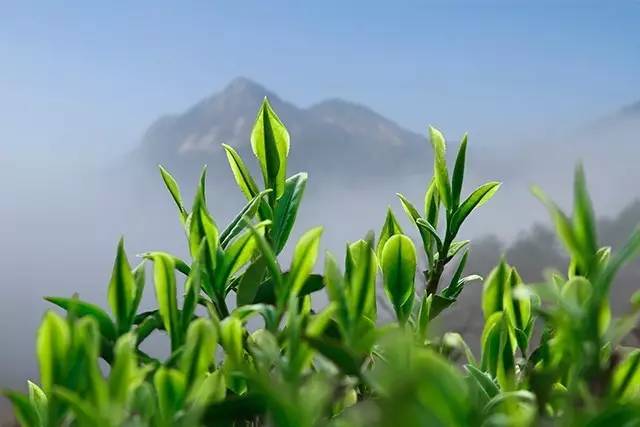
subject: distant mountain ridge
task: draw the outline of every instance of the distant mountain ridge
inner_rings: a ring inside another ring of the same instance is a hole
[[[246,78],[235,78],[220,92],[202,100],[181,114],[163,116],[151,125],[145,134],[139,151],[143,158],[154,163],[163,163],[181,169],[200,165],[204,157],[214,162],[224,154],[220,144],[225,143],[236,147],[241,154],[250,155],[250,134],[259,105],[266,96],[289,130],[292,142],[290,161],[293,170],[304,170],[317,175],[335,174],[340,170],[350,175],[359,174],[381,176],[425,171],[424,165],[429,164],[431,156],[426,137],[404,129],[394,122],[364,106],[339,99],[326,100],[304,109],[284,100],[259,84]],[[397,167],[401,161],[402,168]]]

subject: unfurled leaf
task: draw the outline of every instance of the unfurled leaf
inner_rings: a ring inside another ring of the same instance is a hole
[[[465,134],[462,139],[457,155],[453,173],[452,178],[452,208],[456,209],[459,205],[464,175],[465,162],[466,160],[467,134]]]
[[[227,156],[228,161],[236,182],[242,192],[248,200],[251,200],[258,196],[259,190],[249,170],[240,156],[235,149],[228,145],[222,144]]]
[[[596,253],[598,248],[595,224],[595,217],[589,195],[586,186],[586,182],[583,167],[579,164],[575,171],[574,194],[574,203],[573,222],[575,237],[585,256],[590,253],[589,262]]]
[[[209,319],[200,318],[191,323],[187,331],[184,349],[180,358],[179,366],[182,373],[184,374],[187,387],[190,387],[198,381],[204,379],[210,364],[214,361],[215,349],[217,341],[217,335],[214,326]]]
[[[181,222],[184,224],[187,218],[188,214],[184,206],[179,186],[173,176],[161,165],[159,165],[160,172],[163,180],[175,203],[178,208],[179,213]]]
[[[486,395],[488,399],[492,399],[500,393],[500,390],[498,386],[494,381],[489,374],[480,370],[473,365],[467,364],[465,368],[469,374],[483,391]]]
[[[283,276],[275,254],[262,233],[257,228],[250,224],[248,224],[249,229],[255,240],[257,245],[257,248],[264,259],[274,285],[275,293],[277,298],[283,298],[285,292]]]
[[[612,392],[615,398],[620,398],[627,400],[637,399],[640,394],[640,350],[636,349],[629,353],[625,359],[615,368],[612,381]]]
[[[73,310],[75,316],[81,317],[88,316],[94,318],[98,323],[101,333],[107,338],[111,340],[116,339],[116,329],[109,315],[99,306],[74,298],[52,297],[45,297],[46,300],[68,311]]]
[[[248,229],[231,242],[226,249],[218,254],[219,260],[215,275],[215,290],[221,294],[224,292],[225,286],[229,278],[244,265],[250,261],[255,252],[257,246],[255,238]],[[262,228],[257,232],[262,233]]]
[[[454,235],[458,232],[462,224],[469,214],[475,209],[481,206],[494,196],[502,183],[496,182],[490,182],[482,185],[472,192],[470,196],[457,208],[453,214],[451,222],[451,230]]]
[[[154,255],[154,277],[156,296],[159,312],[165,329],[171,337],[171,344],[172,350],[176,350],[181,343],[181,336],[180,319],[177,305],[176,286],[173,260],[169,257],[161,253]]]
[[[560,208],[547,197],[545,193],[537,187],[533,187],[532,190],[533,194],[543,203],[549,212],[556,228],[557,233],[569,254],[579,265],[581,269],[586,269],[588,266],[588,260],[584,258],[584,254],[581,249],[571,221],[569,219]]]
[[[376,249],[376,254],[378,258],[381,258],[382,252],[384,245],[388,239],[392,236],[396,234],[402,234],[402,230],[393,213],[390,207],[387,209],[387,214],[381,231]]]
[[[118,245],[116,257],[108,290],[108,298],[111,309],[116,319],[117,328],[121,333],[126,331],[130,328],[133,317],[132,308],[136,299],[137,289],[135,280],[132,273],[131,268],[124,250],[124,242],[122,238]]]
[[[284,189],[282,195],[277,201],[273,216],[272,233],[272,240],[274,249],[276,254],[280,253],[284,247],[292,230],[305,189],[307,180],[307,173],[299,173],[287,179],[284,185]]]
[[[248,267],[239,280],[236,291],[236,302],[238,307],[248,304],[253,304],[266,271],[266,264],[264,257],[260,256]]]
[[[246,228],[246,224],[256,213],[256,212],[263,202],[265,196],[272,190],[265,190],[249,201],[241,211],[236,216],[222,233],[219,236],[220,244],[223,249],[227,247],[230,241]],[[271,219],[269,214],[269,218],[264,219]]]
[[[322,227],[317,227],[308,231],[301,237],[296,246],[288,276],[287,281],[288,292],[292,295],[298,296],[304,284],[312,270],[315,264],[317,257],[320,239],[323,230]]]
[[[409,300],[413,298],[416,267],[416,257],[415,248],[412,241],[406,236],[398,234],[388,239],[383,249],[381,261],[384,283],[384,288],[388,296],[392,303],[400,321],[405,323],[407,314],[401,311],[402,306]]]
[[[159,411],[162,421],[163,426],[169,426],[174,425],[173,418],[177,412],[181,409],[186,393],[186,383],[184,375],[180,371],[164,367],[160,367],[156,372],[153,380],[156,391]]]
[[[422,218],[420,218],[415,222],[419,228],[421,232],[427,233],[434,242],[435,240],[438,252],[442,246],[442,241],[438,235],[437,230],[433,227],[434,226]]]
[[[271,107],[270,102],[265,98],[257,115],[251,135],[251,143],[252,149],[260,164],[264,181],[266,187],[274,190],[273,198],[280,198],[284,192],[286,171],[287,158],[289,151],[289,135],[285,127]]]

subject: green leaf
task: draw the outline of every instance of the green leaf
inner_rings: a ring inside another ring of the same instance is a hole
[[[429,230],[429,226],[425,228],[424,223],[425,220],[421,217],[418,211],[410,201],[400,193],[396,193],[407,216],[417,227],[419,232],[426,252],[430,261],[432,257],[431,248],[431,238],[430,236],[434,230]],[[436,242],[440,240],[435,232]]]
[[[136,313],[138,309],[143,295],[145,284],[146,274],[145,267],[145,263],[144,259],[141,263],[132,270],[132,274],[134,278],[135,288],[135,297],[131,308],[130,317],[135,320]]]
[[[192,258],[196,258],[199,253],[200,244],[205,237],[207,241],[210,268],[215,268],[215,256],[219,242],[219,233],[216,225],[213,219],[209,214],[206,208],[203,191],[199,190],[194,200],[192,211],[187,220],[188,235],[189,241],[189,247]]]
[[[466,156],[466,150],[468,137],[466,132],[462,139],[457,155],[452,178],[452,208],[455,209],[457,208],[459,204],[462,187],[464,176],[464,172]]]
[[[85,302],[76,298],[50,297],[45,297],[44,299],[68,311],[73,310],[74,314],[79,317],[89,316],[95,319],[99,326],[101,332],[107,339],[114,340],[116,337],[116,330],[114,325],[108,314],[100,307],[91,303]]]
[[[11,402],[14,412],[15,417],[22,427],[38,427],[41,425],[39,421],[38,414],[35,408],[26,396],[20,393],[12,391],[3,391],[2,394]]]
[[[586,186],[586,182],[584,172],[582,165],[578,165],[575,172],[574,195],[574,208],[573,219],[574,231],[576,239],[587,259],[591,260],[595,255],[598,249],[594,214],[591,202]]]
[[[265,190],[249,201],[227,227],[220,235],[220,244],[223,249],[227,247],[230,241],[242,231],[246,228],[246,222],[255,216],[257,210],[263,201],[265,195],[272,191],[270,190]]]
[[[509,277],[510,269],[504,260],[501,260],[498,266],[491,271],[484,283],[482,298],[482,308],[485,321],[496,312],[502,312],[504,305],[504,298],[505,292],[508,292],[509,282],[508,283]]]
[[[219,370],[208,374],[200,384],[191,394],[190,399],[195,407],[205,407],[203,406],[223,401],[225,399],[226,391],[226,384],[223,370]]]
[[[155,374],[153,380],[157,395],[159,412],[165,426],[174,425],[173,420],[174,415],[182,408],[186,393],[186,383],[184,375],[180,371],[164,367],[160,367]]]
[[[236,182],[242,192],[248,200],[252,200],[258,195],[259,190],[249,170],[240,156],[235,149],[228,145],[222,144],[227,156],[228,161]]]
[[[250,261],[257,248],[255,236],[248,230],[238,236],[234,241],[230,243],[224,252],[220,252],[218,256],[222,258],[218,261],[219,266],[216,271],[215,276],[215,282],[214,289],[222,295],[224,291],[229,278],[244,265]],[[262,234],[262,226],[258,232]]]
[[[58,400],[67,404],[71,409],[79,421],[81,425],[99,425],[103,422],[98,411],[88,402],[81,398],[79,394],[63,387],[56,386],[53,390],[52,394]]]
[[[424,218],[420,218],[415,222],[421,231],[424,231],[431,235],[436,243],[437,248],[438,252],[442,246],[442,242],[438,234],[436,229],[428,222]]]
[[[236,292],[236,304],[238,307],[253,303],[261,283],[262,283],[266,270],[266,264],[264,257],[260,256],[250,265],[239,280]]]
[[[166,331],[170,335],[172,351],[175,351],[181,343],[181,336],[180,319],[177,305],[176,286],[174,271],[175,267],[171,258],[161,253],[154,255],[154,277],[156,296],[160,316]]]
[[[424,218],[431,224],[435,227],[437,227],[438,221],[439,209],[440,203],[440,199],[435,179],[432,178],[425,194],[424,207]]]
[[[337,306],[337,317],[338,323],[341,328],[343,335],[350,327],[350,310],[346,290],[346,285],[342,274],[334,257],[331,253],[327,252],[325,255],[324,276],[324,283],[325,283],[329,300]]]
[[[173,176],[161,165],[159,165],[160,172],[165,185],[170,193],[179,211],[180,217],[181,222],[184,224],[187,218],[188,214],[184,206],[179,186]]]
[[[640,350],[636,349],[629,353],[625,359],[620,364],[615,367],[612,380],[612,391],[615,398],[629,400],[636,399],[640,394]]]
[[[444,289],[442,293],[443,296],[451,298],[457,298],[461,290],[461,287],[459,287],[459,281],[462,274],[464,270],[468,256],[468,250],[461,258],[457,268],[456,269],[447,288]]]
[[[601,298],[608,293],[610,287],[614,277],[621,267],[627,262],[637,256],[640,251],[640,228],[636,228],[631,235],[626,243],[620,251],[613,256],[601,275],[598,276],[596,290],[599,294],[599,298]]]
[[[494,377],[496,376],[498,368],[498,363],[500,358],[501,346],[501,330],[503,326],[503,312],[495,312],[489,316],[485,323],[481,338],[481,349],[482,353],[481,362],[481,369],[489,373]]]
[[[275,198],[280,198],[284,192],[286,171],[286,165],[289,148],[289,135],[285,127],[277,115],[273,110],[267,98],[265,97],[258,113],[256,119],[251,135],[251,143],[252,149],[260,164],[263,176],[265,187],[273,189]]]
[[[255,304],[265,304],[276,305],[277,303],[274,281],[270,277],[260,283],[252,303]],[[303,297],[318,291],[324,288],[323,276],[318,274],[310,274],[307,278],[298,294],[299,299]],[[282,274],[283,281],[286,283],[289,272],[286,272]]]
[[[435,318],[443,311],[447,308],[451,306],[456,300],[452,298],[448,298],[441,295],[433,295],[433,298],[430,309],[429,314],[431,320]]]
[[[347,375],[360,376],[360,363],[356,355],[349,351],[347,347],[346,347],[339,342],[328,338],[319,338],[311,336],[305,336],[304,338],[306,342],[323,356],[325,357],[335,364],[338,369]]]
[[[109,393],[113,402],[116,402],[121,405],[125,405],[134,391],[144,380],[144,376],[147,370],[138,368],[138,363],[136,353],[136,337],[133,333],[128,333],[119,338],[114,348],[115,360],[109,376]]]
[[[287,281],[288,292],[292,295],[298,296],[304,285],[315,264],[317,257],[320,240],[323,231],[322,227],[316,227],[306,232],[299,240],[295,248]]]
[[[190,274],[185,283],[185,292],[182,311],[180,315],[181,317],[181,325],[182,333],[185,333],[191,321],[197,306],[203,281],[203,267],[200,260],[205,256],[204,252],[206,251],[205,242],[202,243],[200,252],[201,254],[195,262]],[[207,293],[212,293],[210,288]]]
[[[473,378],[478,385],[486,394],[489,399],[491,399],[498,395],[500,392],[498,385],[494,381],[490,375],[480,370],[471,364],[464,365],[471,378]]]
[[[418,315],[418,329],[417,331],[422,343],[427,339],[428,326],[432,317],[430,313],[433,300],[433,294],[429,295],[425,294],[422,299]]]
[[[118,243],[117,253],[108,290],[108,298],[111,309],[116,319],[117,328],[121,333],[129,330],[133,320],[132,311],[133,306],[136,299],[137,287],[124,248],[124,242],[122,238]]]
[[[450,259],[454,257],[458,254],[460,250],[464,249],[471,242],[468,240],[464,240],[462,241],[458,241],[454,242],[450,245],[449,250],[447,254],[447,258]]]
[[[67,358],[71,344],[71,336],[68,324],[59,315],[49,310],[45,315],[38,330],[37,337],[37,355],[39,364],[41,383],[46,394],[50,393],[54,385],[63,383],[66,374]]]
[[[536,186],[532,187],[532,192],[545,206],[549,212],[556,228],[557,233],[569,254],[579,265],[581,269],[587,268],[588,260],[584,259],[584,256],[581,250],[573,227],[568,217],[560,210],[556,204],[552,202],[543,191]]]
[[[275,254],[267,242],[263,234],[258,231],[252,224],[248,224],[249,229],[257,243],[257,247],[266,263],[267,269],[269,272],[274,285],[276,296],[284,295],[284,283],[282,273]]]
[[[179,258],[175,256],[165,252],[157,251],[147,252],[137,255],[141,257],[148,260],[153,260],[156,255],[161,254],[170,257],[173,261],[177,271],[181,273],[186,276],[189,276],[191,268],[186,262]],[[136,271],[138,268],[136,266]]]
[[[39,421],[37,425],[43,427],[47,425],[48,413],[48,408],[49,406],[47,397],[43,390],[37,385],[31,381],[27,381],[28,385],[28,392],[29,400],[32,406],[36,411],[37,416]]]
[[[224,318],[220,325],[220,342],[231,362],[235,363],[239,363],[242,361],[243,349],[243,339],[244,331],[241,320],[234,316]]]
[[[217,342],[217,336],[215,328],[211,321],[203,318],[199,318],[190,324],[187,332],[184,350],[180,358],[179,366],[181,371],[185,377],[187,388],[191,387],[195,383],[202,380],[208,372],[209,365],[214,362],[215,349]]]
[[[402,230],[393,213],[390,207],[388,207],[386,216],[385,221],[381,230],[379,240],[376,249],[376,254],[378,258],[381,258],[383,248],[387,240],[392,236],[398,234],[403,234]]]
[[[473,210],[481,206],[493,197],[500,187],[501,183],[497,182],[490,182],[482,185],[472,192],[472,194],[456,209],[452,217],[452,224],[451,229],[453,236],[457,233],[464,221]]]
[[[389,298],[393,305],[399,320],[403,323],[406,321],[405,313],[401,311],[402,306],[410,299],[412,299],[414,294],[414,285],[416,269],[416,255],[415,248],[412,241],[406,236],[399,234],[389,238],[383,249],[381,262],[384,284],[384,288]]]
[[[283,192],[280,198],[278,199],[274,213],[272,228],[272,237],[273,247],[276,254],[280,253],[284,247],[292,230],[305,189],[307,180],[307,173],[299,173],[286,180]]]
[[[352,308],[351,312],[354,318],[358,318],[362,316],[373,317],[376,309],[375,302],[375,281],[377,269],[377,261],[374,253],[370,246],[363,240],[356,242],[348,247],[349,270],[348,277],[350,303]]]
[[[453,208],[451,187],[450,186],[446,160],[446,145],[444,137],[440,131],[430,126],[429,129],[431,143],[434,151],[434,176],[437,188],[441,199],[444,205],[448,210]]]

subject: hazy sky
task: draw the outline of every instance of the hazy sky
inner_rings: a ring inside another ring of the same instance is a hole
[[[505,134],[548,126],[577,126],[640,99],[640,74],[640,1],[635,0],[412,2],[336,1],[310,2],[243,1],[239,2],[183,2],[157,1],[107,2],[68,1],[62,2],[1,1],[0,24],[0,143],[4,152],[22,150],[48,158],[80,147],[101,155],[119,152],[138,141],[147,125],[161,114],[183,110],[201,98],[218,90],[237,74],[253,78],[287,99],[304,106],[333,95],[364,103],[413,130],[421,132],[425,123],[433,123],[457,135],[464,130],[483,131],[488,124],[504,123]]]

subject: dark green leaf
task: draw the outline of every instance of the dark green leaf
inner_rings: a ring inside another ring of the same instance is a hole
[[[136,287],[136,283],[132,273],[131,268],[125,253],[123,238],[118,243],[117,253],[108,290],[108,298],[111,309],[116,319],[116,323],[119,331],[122,332],[129,330],[133,320],[132,313],[137,291]]]
[[[183,203],[182,198],[179,187],[176,181],[172,175],[161,165],[159,165],[160,172],[163,180],[175,203],[178,208],[180,216],[180,219],[183,224],[186,220],[188,215]]]
[[[82,301],[76,298],[50,297],[45,297],[44,299],[68,311],[73,310],[76,316],[82,317],[89,316],[95,319],[99,326],[101,333],[107,338],[111,340],[115,339],[116,335],[116,330],[114,325],[107,313],[103,309],[96,305]]]
[[[498,182],[489,182],[478,187],[455,211],[452,217],[451,224],[451,229],[453,236],[457,233],[464,221],[471,212],[485,203],[497,192],[501,184]]]
[[[272,235],[273,247],[276,254],[280,253],[284,247],[292,230],[305,189],[307,180],[307,173],[299,173],[285,180],[283,195],[278,199],[274,214],[272,229]]]
[[[468,140],[467,134],[465,134],[462,139],[457,155],[452,178],[452,209],[456,209],[459,204],[462,187],[464,176],[464,172],[466,156],[467,138]]]

